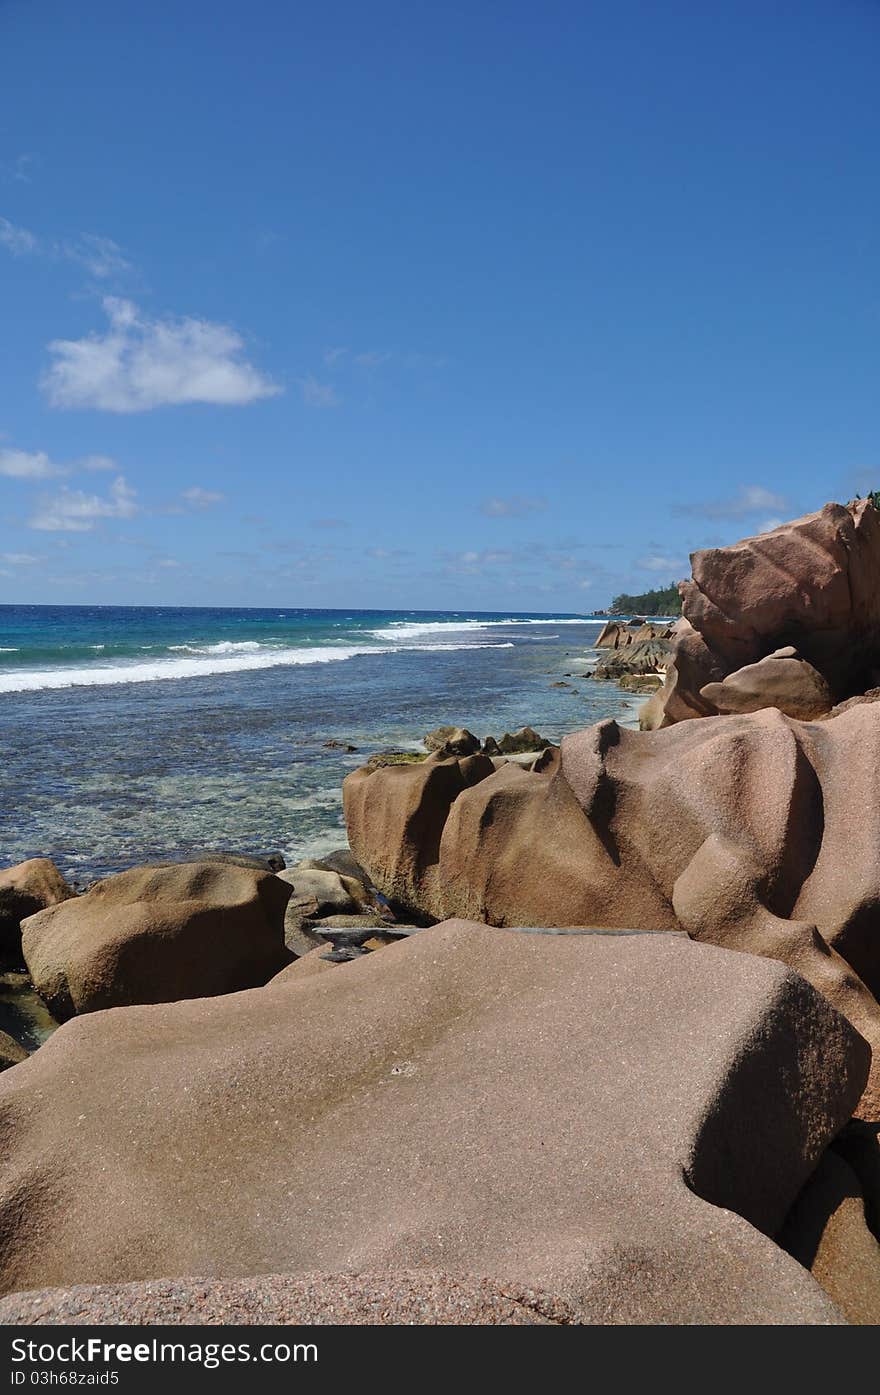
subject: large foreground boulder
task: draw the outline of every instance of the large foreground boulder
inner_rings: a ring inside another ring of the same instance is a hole
[[[676,935],[532,934],[451,921],[313,978],[286,979],[248,993],[89,1015],[66,1023],[34,1057],[0,1078],[0,1286],[7,1291],[197,1275],[206,1280],[285,1274],[295,1280],[350,1275],[404,1273],[402,1293],[440,1273],[472,1289],[474,1278],[502,1295],[540,1294],[571,1322],[837,1322],[841,1316],[814,1279],[771,1240],[824,1149],[849,1116],[867,1077],[868,1045],[800,976],[769,960],[717,950]],[[30,1299],[12,1299],[3,1320],[23,1319]]]
[[[712,689],[731,675],[755,665],[782,647],[792,646],[828,687],[832,706],[876,685],[880,671],[880,514],[867,499],[844,506],[835,504],[729,547],[698,551],[691,556],[692,578],[680,584],[683,622],[676,626],[674,649],[662,692],[649,700],[640,717],[646,730],[715,712]],[[763,675],[770,680],[762,706],[775,705],[780,691],[778,679],[768,668]],[[750,673],[752,685],[762,675]]]
[[[137,867],[97,883],[85,895],[38,913],[22,923],[22,950],[34,984],[58,1019],[110,1007],[227,993],[264,983],[290,960],[284,944],[284,912],[292,888],[276,874],[231,862]]]
[[[75,894],[53,862],[47,858],[34,858],[0,871],[0,952],[17,952],[20,948],[20,922],[42,910],[72,898]]]
[[[797,969],[841,1010],[875,1047],[876,1062],[862,1117],[880,1119],[880,740],[880,705],[866,703],[820,724],[794,721],[771,708],[752,714],[686,722],[652,733],[629,731],[611,720],[567,737],[533,772],[510,765],[487,772],[479,757],[426,763],[421,769],[353,772],[343,786],[351,849],[382,891],[409,910],[439,919],[456,915],[500,925],[598,926],[685,930],[696,939],[777,958]]]

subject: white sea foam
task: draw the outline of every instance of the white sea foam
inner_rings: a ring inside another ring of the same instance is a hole
[[[170,651],[187,653],[199,655],[232,655],[240,653],[257,653],[264,647],[257,641],[243,641],[239,642],[225,641],[212,644],[186,644],[169,646]]]
[[[15,647],[0,646],[0,652],[19,652],[17,648]]]
[[[433,633],[454,633],[474,631],[503,626],[562,625],[574,625],[595,624],[599,622],[587,618],[579,619],[558,619],[549,617],[525,619],[508,618],[495,620],[468,619],[464,620],[423,622],[393,622],[387,627],[368,631],[375,638],[395,640],[414,638]]]
[[[294,666],[338,662],[364,655],[377,655],[400,652],[512,647],[512,644],[458,644],[450,643],[380,647],[332,646],[305,648],[260,649],[260,645],[246,644],[230,646],[237,652],[231,654],[222,646],[205,646],[200,657],[134,661],[113,666],[96,664],[87,668],[59,668],[0,673],[0,694],[86,686],[97,686],[192,678],[285,666]],[[255,648],[261,652],[249,652]]]

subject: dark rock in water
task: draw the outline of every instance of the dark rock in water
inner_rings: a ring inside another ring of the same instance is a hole
[[[19,1043],[6,1033],[0,1030],[0,1072],[27,1059],[29,1054]]]
[[[342,750],[348,753],[353,753],[358,750],[357,746],[341,740],[335,739],[328,739],[323,744],[324,749]]]
[[[360,881],[366,890],[372,894],[375,890],[366,871],[357,862],[349,848],[343,848],[323,855],[319,858],[310,860],[310,865],[339,873],[340,875]]]
[[[342,915],[331,915],[310,921],[310,926],[323,935],[335,930],[371,930],[385,927],[394,923],[389,913],[383,916],[377,912],[367,912],[362,914]]]
[[[539,751],[552,743],[541,736],[530,726],[526,726],[513,733],[505,733],[498,743],[498,749],[501,754],[515,754]]]
[[[50,906],[58,904],[74,896],[74,891],[49,858],[33,858],[17,865],[0,870],[0,955],[18,957],[21,945],[20,924],[22,920]]]
[[[323,938],[335,948],[340,949],[358,947],[375,934],[376,926],[339,928],[323,925],[318,929]]]
[[[363,956],[366,952],[358,946],[350,945],[331,950],[323,954],[322,957],[325,961],[332,963],[344,963]]]
[[[207,863],[234,866],[269,872],[283,871],[287,865],[281,852],[272,852],[263,857],[245,854],[204,850],[165,860],[157,860],[149,865],[157,867],[172,866],[201,865]]]
[[[384,751],[371,756],[365,765],[370,768],[379,768],[389,766],[418,764],[428,759],[428,754],[409,751]]]
[[[569,689],[572,685],[565,681],[557,681],[548,685],[553,689]]]
[[[480,749],[479,739],[466,729],[459,727],[449,725],[436,728],[424,737],[424,744],[429,752],[443,751],[453,756],[465,756],[473,754]]]
[[[0,1031],[9,1036],[28,1054],[36,1050],[57,1030],[59,1023],[51,1014],[45,1002],[35,990],[27,972],[8,971],[0,974]]]
[[[611,650],[600,659],[591,675],[595,679],[618,679],[624,675],[640,675],[656,673],[658,669],[663,669],[669,660],[672,652],[672,644],[670,640],[658,638],[652,638],[617,649]]]
[[[276,874],[237,862],[155,865],[130,869],[95,884],[88,893],[30,916],[22,925],[22,948],[34,985],[58,1018],[136,1003],[161,1002],[233,992],[265,983],[287,960],[282,927],[290,889]]]

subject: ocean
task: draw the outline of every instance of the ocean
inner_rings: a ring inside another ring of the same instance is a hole
[[[341,792],[342,778],[373,754],[386,749],[420,749],[423,734],[442,723],[464,725],[481,737],[530,724],[551,740],[610,715],[632,726],[640,699],[589,677],[602,618],[569,615],[338,610],[0,606],[0,866],[47,855],[78,885],[137,863],[209,850],[283,854],[289,862],[345,845]],[[352,753],[324,745],[333,739],[358,748]]]

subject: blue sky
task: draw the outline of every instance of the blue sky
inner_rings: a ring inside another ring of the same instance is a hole
[[[870,0],[635,0],[304,3],[249,1],[0,0],[0,602],[349,606],[590,611],[622,589],[641,590],[687,573],[687,555],[880,483],[878,362],[880,230],[880,5]]]

